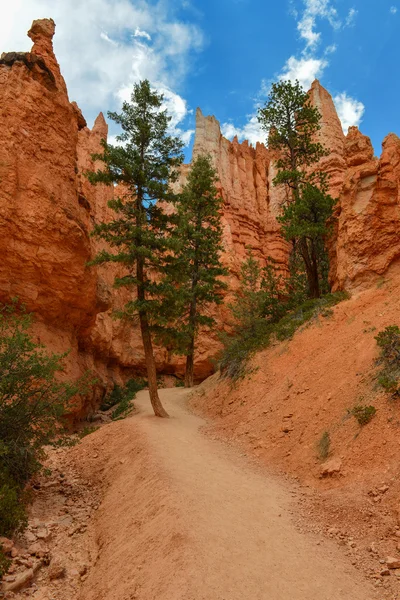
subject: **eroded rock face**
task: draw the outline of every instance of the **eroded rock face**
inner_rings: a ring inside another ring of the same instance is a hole
[[[107,125],[101,113],[89,130],[77,103],[71,102],[52,47],[55,25],[51,19],[34,21],[28,34],[34,43],[31,53],[5,52],[0,57],[0,284],[0,300],[6,301],[17,295],[36,316],[35,334],[50,350],[61,352],[69,351],[66,376],[77,377],[89,368],[97,375],[99,382],[92,395],[74,408],[77,415],[87,413],[99,400],[105,389],[128,373],[145,371],[144,357],[138,328],[112,318],[112,311],[130,299],[128,290],[115,290],[112,285],[119,266],[87,267],[88,263],[102,247],[102,243],[90,236],[94,223],[113,218],[108,202],[116,192],[113,187],[91,185],[83,173],[96,167],[90,155],[101,151],[101,140],[107,138]],[[394,265],[400,255],[399,201],[400,141],[393,133],[385,139],[381,160],[374,158],[371,142],[354,127],[344,136],[331,96],[315,81],[310,93],[322,116],[320,141],[332,151],[322,164],[331,176],[331,193],[339,198],[336,230],[331,245],[331,279],[335,289],[353,289],[368,285]],[[220,192],[224,201],[222,216],[224,249],[222,261],[229,269],[229,283],[232,290],[238,286],[240,267],[249,249],[264,264],[272,257],[278,270],[286,271],[289,247],[280,234],[277,220],[284,197],[284,190],[273,186],[276,156],[260,143],[254,148],[246,142],[228,141],[221,134],[219,124],[214,117],[206,117],[198,110],[193,154],[210,153],[218,174]],[[198,341],[195,368],[198,380],[212,373],[211,359],[219,349],[218,335],[202,334]],[[155,351],[160,372],[183,374],[184,359],[171,356],[161,348]],[[226,303],[216,310],[217,330],[225,327],[230,315]],[[184,164],[179,185],[184,183],[189,167]]]
[[[399,200],[400,162],[400,139],[392,133],[383,141],[383,151],[380,159],[375,158],[370,140],[359,132],[355,126],[349,130],[345,145],[345,158],[348,166],[339,202],[337,229],[334,247],[335,259],[331,274],[335,289],[345,289],[350,291],[365,288],[373,284],[393,266],[400,256],[400,207]]]
[[[220,192],[224,201],[222,218],[223,230],[223,239],[225,251],[223,261],[234,277],[239,275],[241,265],[249,250],[264,263],[270,256],[276,263],[277,267],[286,270],[288,251],[288,246],[279,233],[279,226],[276,220],[283,200],[282,191],[272,186],[272,180],[275,176],[273,156],[262,143],[258,143],[254,149],[247,141],[239,143],[236,137],[231,143],[221,135],[219,123],[213,116],[203,116],[201,110],[197,108],[196,119],[196,133],[193,151],[193,159],[200,154],[210,154],[218,175]]]

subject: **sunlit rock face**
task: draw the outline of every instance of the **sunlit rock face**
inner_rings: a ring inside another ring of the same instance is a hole
[[[108,203],[119,191],[103,185],[92,186],[83,173],[101,165],[93,163],[92,155],[101,151],[101,140],[107,138],[107,125],[101,112],[90,131],[78,106],[70,100],[52,46],[55,24],[51,19],[35,20],[28,34],[34,43],[29,53],[9,52],[0,56],[0,298],[3,302],[17,296],[35,315],[35,334],[52,351],[68,352],[65,376],[76,378],[89,369],[99,378],[93,392],[77,404],[74,411],[78,417],[91,411],[107,388],[133,374],[146,372],[138,327],[111,318],[113,310],[122,306],[130,298],[130,291],[112,288],[119,266],[89,267],[88,263],[104,245],[90,235],[94,224],[113,218]],[[353,127],[345,137],[330,94],[316,80],[310,91],[312,100],[322,115],[319,139],[332,152],[320,163],[330,176],[331,194],[338,198],[337,217],[330,245],[332,283],[335,289],[357,289],[370,285],[395,265],[400,254],[399,204],[400,140],[392,133],[384,140],[381,159],[374,158],[370,141]],[[218,185],[223,201],[222,217],[224,249],[221,261],[229,270],[228,281],[230,288],[224,304],[213,311],[217,323],[212,333],[202,331],[198,339],[195,368],[196,376],[200,380],[213,372],[212,360],[220,348],[218,334],[229,322],[229,301],[238,285],[241,264],[249,251],[264,264],[271,259],[280,273],[287,270],[289,246],[280,234],[278,219],[285,196],[283,188],[274,186],[276,156],[260,142],[254,148],[246,142],[230,141],[222,137],[217,119],[203,115],[198,108],[193,156],[205,153],[211,156],[218,175]],[[185,361],[158,347],[156,357],[160,373],[182,375]],[[178,186],[184,185],[190,165],[183,165]]]

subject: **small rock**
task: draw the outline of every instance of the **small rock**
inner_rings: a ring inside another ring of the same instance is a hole
[[[14,545],[12,540],[5,537],[0,537],[0,545],[2,549],[5,554],[10,554]]]
[[[285,433],[291,433],[289,432],[293,431],[293,427],[284,426],[283,428],[282,426],[282,431]]]
[[[342,462],[340,458],[334,458],[324,463],[321,467],[321,477],[333,476],[334,475],[338,474],[341,470]]]
[[[384,493],[385,493],[389,490],[389,486],[385,485],[381,486],[383,487],[378,488],[378,491],[383,494]]]
[[[25,538],[29,544],[36,542],[37,538],[35,534],[34,533],[30,531],[26,531],[24,535]]]
[[[50,539],[51,535],[51,534],[47,528],[45,527],[40,529],[39,529],[36,534],[37,538],[41,540],[46,540]]]
[[[398,558],[391,557],[387,557],[386,562],[387,567],[390,569],[396,569],[400,568],[400,559]]]
[[[381,576],[389,576],[390,574],[390,573],[389,569],[383,569],[380,573]]]
[[[53,580],[63,578],[65,575],[65,567],[58,563],[55,563],[51,564],[48,570],[48,575],[50,580]]]

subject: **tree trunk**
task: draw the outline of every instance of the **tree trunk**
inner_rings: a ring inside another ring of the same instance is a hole
[[[139,315],[142,339],[144,349],[147,371],[150,400],[155,415],[159,417],[168,417],[168,414],[164,408],[159,398],[158,392],[156,368],[151,337],[146,312],[140,312]]]
[[[300,241],[300,251],[304,261],[309,289],[310,297],[313,298],[319,298],[320,296],[319,282],[317,265],[315,257],[311,258],[310,255],[307,240],[303,238]]]
[[[188,323],[190,332],[190,339],[187,351],[186,359],[185,380],[185,388],[193,387],[194,353],[194,345],[196,326],[197,296],[196,298],[197,276],[198,265],[196,260],[195,273],[192,280],[192,294],[193,294],[190,306]]]
[[[193,387],[194,383],[194,337],[193,335],[189,346],[188,351],[186,358],[185,381],[185,388],[189,388]]]
[[[139,310],[139,318],[143,345],[144,349],[148,380],[149,392],[151,404],[155,415],[159,417],[167,417],[169,416],[163,407],[158,395],[157,375],[150,330],[147,314],[145,310]],[[145,300],[145,292],[144,287],[145,279],[143,259],[138,257],[137,262],[137,279],[138,283],[137,288],[137,292],[138,300],[142,302]]]

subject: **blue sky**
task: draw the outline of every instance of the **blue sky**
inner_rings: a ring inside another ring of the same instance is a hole
[[[56,22],[55,50],[68,86],[70,99],[78,102],[90,125],[99,111],[118,110],[122,99],[128,97],[133,82],[146,77],[165,94],[175,130],[188,143],[187,156],[193,137],[195,107],[200,106],[204,114],[214,114],[221,123],[224,134],[229,138],[235,134],[254,143],[263,137],[256,120],[257,107],[265,102],[270,82],[282,78],[299,78],[306,88],[316,76],[334,97],[344,128],[355,123],[371,138],[378,155],[385,135],[391,131],[400,134],[397,99],[400,93],[399,61],[400,31],[400,0],[68,0],[15,0],[3,7],[0,28],[1,51],[29,50],[31,43],[25,34],[33,18],[52,17]]]

